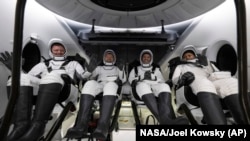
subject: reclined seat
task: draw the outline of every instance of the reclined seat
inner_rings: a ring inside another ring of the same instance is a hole
[[[45,131],[41,140],[51,140],[55,134],[58,130],[61,124],[69,111],[73,111],[77,109],[76,108],[74,104],[76,104],[71,101],[67,100],[70,94],[72,88],[75,87],[73,91],[76,92],[76,97],[77,97],[79,90],[80,80],[74,81],[67,75],[61,75],[62,78],[64,82],[64,86],[63,86],[61,91],[59,93],[58,91],[58,96],[54,102],[55,104],[59,104],[61,107],[62,111],[59,112],[61,112],[59,117],[56,117],[56,119],[52,116],[47,120],[51,121],[49,120],[55,120],[55,121],[51,129],[47,132]],[[37,99],[37,96],[33,96],[32,93],[32,91],[29,91],[29,94],[31,98],[32,99],[28,100],[30,109],[32,110],[32,106],[37,104],[37,100],[38,101],[41,99]],[[74,59],[77,57],[73,56],[68,56],[68,59],[71,60],[80,61],[78,60]],[[28,114],[29,115],[32,115],[30,111],[29,113],[27,113],[26,117],[29,118]],[[45,96],[41,98],[46,101],[46,97]],[[56,108],[54,108],[54,111],[52,108],[53,113],[54,113]],[[9,91],[10,88],[7,87],[7,91]],[[46,66],[47,65],[46,63],[46,59],[45,62]],[[81,64],[83,63],[78,62]],[[48,129],[48,128],[49,127],[45,128]],[[83,60],[79,60],[81,61]],[[30,88],[29,90],[31,90]],[[43,90],[45,90],[44,88]],[[56,113],[58,113],[57,111]]]
[[[70,94],[70,90],[72,86],[72,83],[71,78],[67,77],[62,77],[65,82],[65,84],[62,90],[61,91],[60,96],[58,100],[57,104],[59,104],[62,109],[61,113],[57,116],[57,118],[54,123],[49,130],[43,137],[41,140],[44,141],[51,141],[60,128],[62,123],[69,112],[75,112],[76,110],[76,103],[74,103],[71,101],[65,101],[69,95]],[[76,87],[78,87],[80,82],[79,82]]]
[[[185,118],[181,117],[176,117],[176,115],[172,106],[172,94],[168,92],[163,92],[159,94],[159,97],[155,97],[152,92],[152,94],[144,95],[141,100],[136,91],[135,85],[131,84],[131,103],[135,121],[135,124],[138,125],[142,124],[141,116],[146,119],[144,124],[188,124],[188,122]],[[128,72],[130,72],[135,67],[134,71],[136,75],[137,73],[137,68],[138,64],[140,65],[139,61],[135,60],[129,68],[130,68]],[[158,65],[153,63],[152,65],[152,69],[153,73],[155,69],[160,67]],[[145,111],[141,111],[144,109],[149,109],[149,113],[147,113],[147,110]],[[152,117],[153,123],[148,123]],[[137,61],[137,65],[135,65],[136,63]],[[154,102],[151,101],[154,100]]]
[[[88,130],[87,136],[85,136],[82,138],[81,139],[77,138],[77,140],[80,140],[84,138],[89,138],[87,139],[92,141],[94,140],[93,135],[93,133],[95,129],[97,126],[98,116],[100,113],[101,105],[103,97],[101,92],[100,94],[99,94],[95,97],[93,106],[92,107],[90,117],[88,124],[89,125]],[[118,89],[116,102],[115,105],[112,116],[111,121],[109,128],[109,131],[108,138],[110,137],[110,133],[115,130],[118,126],[118,119],[122,103],[122,87],[124,86],[120,85]],[[66,134],[68,129],[72,126],[73,126],[75,121],[73,120],[71,125],[63,130],[61,130],[61,136],[63,136],[63,138]],[[74,138],[71,138],[65,137],[67,141],[72,139]],[[76,112],[77,114],[77,111]]]
[[[201,111],[197,96],[192,92],[191,87],[187,86],[184,86],[182,90],[179,89],[175,91],[182,91],[183,95],[177,92],[176,97],[177,100],[176,101],[183,99],[184,99],[188,102],[178,103],[176,103],[177,107],[177,112],[180,114],[185,114],[186,116],[189,120],[192,125],[205,124],[207,124],[204,119],[204,117],[202,111]],[[235,121],[231,120],[232,116],[228,110],[228,109],[223,100],[221,98],[221,104],[224,111],[225,116],[226,116],[228,121],[226,121],[231,123],[229,124],[234,124],[233,122]]]
[[[177,87],[172,85],[172,86],[174,90],[176,99],[177,111],[180,114],[185,114],[188,119],[189,119],[190,123],[194,125],[201,124],[206,124],[203,114],[200,108],[200,104],[199,104],[197,96],[193,93],[191,87],[187,86],[185,86],[178,88]],[[169,75],[170,83],[175,68],[177,65],[181,63],[179,57],[175,57],[169,61]],[[234,122],[229,119],[230,118],[232,117],[230,113],[226,111],[228,111],[228,109],[223,100],[221,98],[221,104],[226,116],[228,120],[227,122]],[[206,57],[201,55],[197,57]]]
[[[143,110],[141,109],[146,109],[147,107],[143,101],[139,98],[135,90],[136,89],[132,87],[131,90],[131,104],[134,117],[135,123],[137,125],[150,124],[157,125],[158,123],[158,122],[155,117],[151,114],[147,115],[145,122],[146,123],[141,123],[143,122],[142,119],[142,115],[143,117],[142,113],[144,113],[145,114]],[[153,120],[153,123],[149,123],[150,118],[151,119]]]

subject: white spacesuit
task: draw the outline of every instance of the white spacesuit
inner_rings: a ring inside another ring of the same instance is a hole
[[[116,65],[115,67],[116,60],[116,56],[114,51],[109,49],[105,51],[103,56],[105,57],[105,56],[108,52],[112,54],[113,54],[114,58],[113,62],[106,62],[104,58],[103,61],[104,65],[99,66],[93,71],[91,76],[90,79],[93,79],[85,83],[83,90],[82,88],[82,94],[90,94],[94,97],[102,92],[103,92],[103,96],[108,95],[116,96],[117,94],[118,85],[117,85],[116,81],[119,80],[123,83],[126,81],[126,75],[124,71],[119,69]]]
[[[165,80],[161,72],[159,67],[156,67],[152,65],[153,61],[153,55],[151,51],[149,50],[143,50],[140,55],[140,58],[142,58],[142,55],[145,53],[149,53],[152,57],[151,62],[150,60],[149,64],[144,64],[141,59],[140,59],[140,63],[141,65],[136,68],[138,70],[132,69],[129,75],[129,82],[132,84],[133,81],[137,81],[136,91],[139,97],[141,98],[143,95],[151,93],[158,97],[158,96],[160,93],[161,92],[166,92],[171,93],[170,87],[165,83]],[[145,72],[150,72],[150,79],[146,78],[144,78],[145,76],[144,77]],[[154,67],[154,71],[153,69]]]
[[[80,102],[80,107],[74,127],[70,128],[66,134],[66,138],[82,138],[86,136],[88,129],[88,123],[90,111],[93,104],[94,98],[98,95],[102,93],[101,112],[100,118],[99,118],[96,130],[93,133],[93,137],[102,140],[106,140],[108,133],[110,124],[110,120],[115,103],[117,97],[118,91],[119,86],[126,82],[126,75],[124,71],[125,70],[121,70],[115,65],[116,61],[116,55],[114,51],[110,49],[106,49],[103,55],[103,65],[98,65],[94,71],[93,71],[89,81],[87,81],[82,89],[82,92]]]
[[[237,123],[241,124],[244,123],[243,118],[242,111],[240,107],[238,95],[238,80],[234,77],[232,77],[230,72],[223,71],[219,71],[205,56],[203,58],[199,58],[197,53],[195,47],[190,45],[191,46],[186,46],[183,50],[180,55],[181,60],[184,62],[176,67],[172,77],[172,80],[175,85],[189,85],[194,93],[197,97],[203,113],[205,120],[207,124],[226,124],[226,120],[223,113],[220,101],[221,98],[228,107],[231,112]],[[193,54],[195,58],[184,60],[183,58],[184,54],[189,52]],[[193,81],[187,80],[193,78]],[[189,84],[184,84],[187,83]]]
[[[64,55],[59,57],[55,57],[52,53],[50,48],[49,54],[51,58],[51,59],[48,60],[44,62],[41,62],[33,67],[28,73],[21,72],[20,86],[32,86],[34,89],[32,94],[37,95],[37,92],[40,84],[60,83],[63,87],[65,83],[61,76],[63,74],[69,75],[71,79],[74,79],[74,76],[80,76],[80,80],[88,78],[91,74],[91,73],[85,70],[84,69],[77,61],[71,60],[67,60],[67,49],[62,40],[61,39],[53,38],[55,39],[51,39],[48,45],[50,46],[51,48],[54,43],[59,43],[63,45],[66,51]],[[73,85],[72,84],[70,90],[72,91],[68,94],[70,94],[66,101],[70,101],[75,102],[77,101],[78,93],[78,88],[77,88]],[[11,79],[9,79],[7,83],[8,86],[11,86]],[[75,75],[76,72],[79,75]]]
[[[7,141],[17,140],[22,141],[33,140],[37,140],[43,135],[46,124],[55,105],[61,97],[65,97],[63,100],[75,102],[76,103],[78,95],[78,89],[71,84],[70,91],[64,95],[60,95],[62,90],[66,83],[70,85],[71,81],[74,77],[75,73],[82,77],[78,79],[85,79],[90,76],[90,73],[84,70],[82,66],[76,61],[69,61],[66,59],[67,51],[66,47],[61,39],[52,39],[49,43],[51,60],[41,62],[33,67],[28,73],[21,73],[20,82],[20,94],[16,106],[14,116],[15,116],[14,123],[14,128],[8,137]],[[32,121],[31,123],[32,111],[32,104],[33,94],[37,96],[35,111]],[[59,55],[55,56],[51,49],[57,47],[62,49],[64,55]],[[6,86],[11,87],[11,79],[9,79]]]
[[[175,115],[171,102],[171,91],[169,86],[165,81],[162,75],[160,68],[154,65],[153,64],[153,54],[150,50],[146,49],[141,51],[140,58],[140,66],[135,66],[131,71],[129,75],[129,81],[133,88],[136,90],[136,94],[132,93],[135,95],[138,95],[140,99],[144,102],[152,113],[160,123],[161,124],[188,124],[187,120],[181,117],[176,118]]]
[[[180,76],[186,72],[191,72],[193,73],[195,77],[195,81],[193,81],[190,85],[191,88],[192,86],[193,93],[197,95],[197,93],[204,91],[214,93],[218,95],[222,98],[226,97],[226,96],[238,93],[238,81],[236,78],[232,77],[230,72],[219,72],[218,68],[216,68],[209,60],[205,60],[207,61],[207,65],[201,64],[196,64],[194,63],[198,60],[197,57],[193,60],[187,60],[187,62],[195,62],[193,63],[188,63],[177,66],[174,73],[172,78],[173,82],[173,83],[177,84]],[[194,51],[196,56],[197,56],[196,52],[194,48],[190,46],[190,47],[184,49],[181,55],[188,50],[192,50]],[[198,68],[197,65],[202,65]]]

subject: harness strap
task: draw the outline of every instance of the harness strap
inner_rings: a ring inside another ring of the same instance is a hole
[[[50,66],[49,68],[49,61],[52,59],[47,59],[49,60],[45,60],[44,62],[47,67],[48,72],[51,72],[52,71],[52,67]],[[60,67],[60,69],[61,69],[65,70],[65,66],[70,62],[70,60],[66,60]]]
[[[134,68],[136,78],[138,75],[138,66],[136,66]],[[157,66],[153,64],[152,67],[153,65],[152,72],[153,74],[154,72],[157,67]]]

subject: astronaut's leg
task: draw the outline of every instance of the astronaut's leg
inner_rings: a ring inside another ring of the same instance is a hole
[[[35,141],[42,137],[44,133],[47,121],[48,121],[51,114],[56,103],[57,103],[60,92],[64,84],[64,83],[60,75],[60,74],[55,73],[51,72],[42,79],[40,84],[39,87],[37,100],[36,104],[35,111],[30,128],[27,131],[19,140],[20,141]]]
[[[15,141],[22,136],[29,127],[31,122],[32,105],[33,91],[33,87],[29,85],[23,86],[22,87],[22,83],[21,83],[19,96],[16,103],[13,116],[14,125],[13,129],[10,133],[7,138],[8,141]],[[29,80],[30,79],[26,79],[25,75],[21,75],[21,82],[26,81],[25,83],[30,85]],[[10,93],[11,83],[9,79],[7,87],[8,95],[10,95]]]
[[[226,118],[223,111],[219,95],[217,94],[216,87],[213,83],[213,82],[204,77],[196,77],[194,81],[190,84],[190,86],[192,89],[193,93],[197,95],[198,101],[202,112],[206,123],[211,125],[212,124],[226,124]]]
[[[239,95],[237,94],[234,94],[230,95],[224,98],[223,100],[227,106],[232,115],[233,118],[237,124],[244,124],[245,122],[244,118],[244,114],[242,108],[240,104]]]
[[[162,124],[166,124],[164,125],[171,124],[187,124],[189,123],[187,119],[183,117],[180,117],[176,118],[174,110],[172,104],[172,100],[170,87],[165,83],[159,83],[157,84],[151,86],[151,87],[157,98],[159,114],[159,123]]]
[[[238,80],[235,78],[230,78],[226,79],[223,79],[215,81],[214,80],[214,85],[215,85],[218,92],[222,98],[224,103],[225,103],[232,115],[232,116],[237,124],[244,124],[244,114],[241,106],[240,103],[238,92]]]
[[[155,117],[160,123],[160,121],[158,107],[158,103],[155,96],[152,91],[150,85],[146,83],[141,82],[139,83],[138,83],[136,87],[136,91],[138,95],[142,100],[150,111]]]
[[[164,124],[167,125],[171,124],[175,125],[179,124],[181,125],[185,125],[189,124],[189,122],[186,118],[182,117],[178,117],[176,118],[173,107],[171,101],[172,101],[171,94],[172,93],[166,92],[161,92],[158,97],[159,107],[159,114],[160,124]]]
[[[90,116],[91,108],[93,104],[94,100],[94,97],[92,95],[86,94],[81,94],[80,102],[80,106],[79,110],[77,114],[77,116],[74,127],[70,128],[67,132],[66,136],[64,137],[68,138],[72,138],[79,139],[86,137],[88,130],[88,123]]]
[[[227,124],[225,115],[224,114],[221,103],[219,96],[213,93],[209,92],[199,92],[197,95],[198,100],[202,111],[204,115],[205,122],[209,125],[225,125]]]
[[[155,97],[153,93],[148,93],[150,94],[144,94],[142,97],[142,99],[147,107],[150,111],[156,118],[160,123],[159,111],[158,108],[158,104]]]
[[[93,90],[98,84],[96,81],[92,80],[85,83],[80,99],[80,104],[78,114],[77,113],[77,118],[73,127],[69,129],[68,130],[65,137],[68,138],[80,139],[86,136],[88,131],[88,122],[90,118],[91,109],[93,105],[94,99],[95,96],[97,92],[94,90]]]
[[[86,137],[88,130],[88,123],[90,116],[91,108],[93,104],[94,98],[92,95],[86,94],[81,94],[80,101],[80,105],[79,110],[77,116],[77,118],[75,122],[74,127],[68,129],[67,133],[65,137],[67,138],[71,138],[80,139],[84,137]]]
[[[10,91],[11,87],[10,86],[6,86],[7,90],[7,96],[8,100],[10,96]],[[0,127],[1,127],[4,116],[4,114],[0,119]]]
[[[100,140],[106,140],[109,133],[110,122],[112,114],[115,104],[117,96],[115,95],[117,94],[118,86],[116,83],[112,82],[109,82],[104,86],[103,91],[104,91],[101,106],[100,113],[100,117],[98,121],[97,127],[93,133],[93,137]]]
[[[10,99],[11,91],[11,86],[7,85],[6,87],[7,93],[7,98]],[[20,89],[21,89],[21,88],[20,87]]]
[[[136,91],[138,95],[145,104],[149,110],[155,117],[159,122],[160,122],[158,106],[158,103],[155,96],[152,91],[151,86],[148,84],[143,82],[139,82],[136,87]]]

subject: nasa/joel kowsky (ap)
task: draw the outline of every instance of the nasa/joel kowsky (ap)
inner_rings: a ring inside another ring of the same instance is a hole
[[[142,136],[217,136],[221,138],[223,138],[225,134],[226,131],[223,131],[216,129],[208,131],[201,131],[197,129],[186,129],[182,130],[168,129],[140,129],[140,131],[139,135]]]

